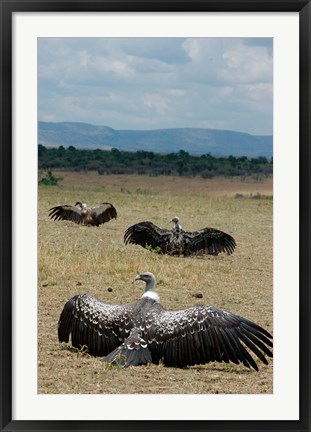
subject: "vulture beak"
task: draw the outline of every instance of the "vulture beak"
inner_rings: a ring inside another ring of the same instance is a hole
[[[138,275],[134,278],[133,283],[138,280],[142,280],[141,279],[140,275]]]

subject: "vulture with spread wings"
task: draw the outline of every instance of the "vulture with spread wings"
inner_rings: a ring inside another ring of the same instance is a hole
[[[145,248],[151,248],[164,254],[184,256],[199,255],[207,254],[214,255],[224,252],[230,255],[235,250],[236,242],[232,236],[224,232],[214,228],[207,227],[197,231],[190,232],[184,231],[179,223],[179,218],[176,216],[170,220],[175,223],[172,230],[163,229],[148,221],[138,223],[131,226],[125,231],[124,238],[125,245],[130,243],[139,245]]]
[[[87,204],[77,201],[75,205],[76,206],[70,205],[57,206],[50,209],[49,218],[56,220],[67,220],[72,221],[78,224],[82,224],[90,226],[98,226],[107,222],[114,218],[117,218],[117,212],[115,208],[112,204],[106,202],[97,207],[90,208],[85,205]]]
[[[59,342],[68,342],[71,334],[72,345],[77,348],[87,347],[89,353],[96,356],[104,356],[103,361],[114,362],[123,366],[137,366],[142,364],[153,363],[157,364],[161,361],[167,366],[182,367],[213,362],[222,362],[240,364],[258,371],[258,367],[252,355],[256,355],[263,364],[268,364],[266,356],[272,357],[272,335],[266,330],[257,324],[235,314],[206,305],[193,306],[182,310],[165,310],[161,304],[159,297],[154,290],[156,281],[155,276],[149,271],[136,276],[135,280],[141,280],[146,283],[145,291],[141,299],[134,303],[122,305],[114,305],[103,302],[87,294],[78,295],[72,298],[66,303],[60,316],[58,331]]]

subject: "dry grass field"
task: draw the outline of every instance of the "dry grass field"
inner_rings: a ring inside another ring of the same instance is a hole
[[[88,292],[107,302],[124,303],[136,301],[143,293],[144,283],[132,281],[137,274],[148,270],[157,276],[157,291],[165,308],[177,309],[204,303],[228,310],[252,320],[273,332],[272,249],[272,178],[261,182],[220,179],[205,180],[197,178],[126,176],[101,176],[96,173],[55,173],[56,177],[60,174],[64,179],[59,186],[39,186],[38,333],[38,393],[67,394],[107,393],[112,394],[215,394],[249,394],[273,392],[273,363],[271,358],[267,367],[258,361],[259,373],[241,366],[213,363],[181,369],[152,365],[124,369],[105,364],[98,359],[71,348],[69,344],[59,344],[57,337],[57,323],[64,303],[75,294]],[[144,220],[150,220],[162,227],[170,227],[169,219],[175,215],[179,216],[184,229],[194,230],[209,226],[228,232],[236,239],[237,247],[233,255],[208,256],[201,258],[181,258],[157,255],[135,245],[124,246],[123,235],[126,228],[132,224]],[[64,204],[74,204],[78,199],[91,206],[107,201],[113,203],[118,212],[118,218],[97,228],[80,226],[68,221],[53,221],[48,218],[49,207]],[[262,194],[256,199],[249,198],[257,193]],[[202,293],[203,299],[196,298],[196,293]],[[236,193],[244,196],[236,199]]]

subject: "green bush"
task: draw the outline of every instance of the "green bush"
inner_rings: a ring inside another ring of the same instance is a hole
[[[50,169],[48,169],[47,172],[46,176],[41,179],[40,179],[38,183],[41,185],[52,186],[57,186],[59,181],[63,180],[63,177],[55,177]]]
[[[162,252],[160,247],[158,246],[154,248],[151,245],[147,244],[146,245],[146,249],[155,254],[161,254]]]

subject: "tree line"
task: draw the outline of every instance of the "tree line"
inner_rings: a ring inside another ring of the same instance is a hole
[[[240,176],[241,178],[251,176],[259,179],[273,174],[273,162],[272,158],[261,157],[251,158],[245,156],[237,157],[233,156],[223,157],[216,157],[209,154],[204,154],[200,156],[194,156],[183,150],[176,153],[161,154],[143,150],[134,152],[125,151],[121,151],[115,148],[111,150],[81,150],[71,146],[66,149],[62,146],[55,148],[48,148],[39,143],[38,148],[38,168],[47,170],[53,168],[76,171],[97,171],[100,175],[111,174],[137,174],[153,176],[166,175],[191,176],[200,176],[204,178],[212,178],[215,176]]]

